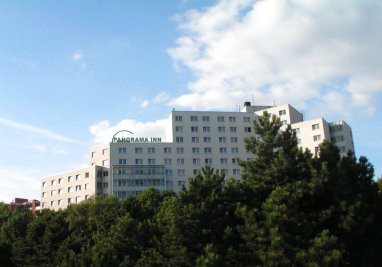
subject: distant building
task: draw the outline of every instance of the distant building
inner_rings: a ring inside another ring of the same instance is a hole
[[[348,150],[354,151],[354,147],[351,128],[343,121],[328,123],[322,118],[304,120],[302,114],[289,104],[274,106],[252,106],[250,102],[245,102],[243,109],[239,112],[193,111],[172,111],[169,120],[168,134],[170,142],[164,142],[161,137],[149,137],[135,136],[130,129],[120,133],[128,136],[114,136],[110,143],[91,148],[89,152],[89,167],[52,175],[42,178],[41,197],[42,208],[49,208],[54,209],[65,208],[70,204],[79,202],[97,195],[114,195],[120,199],[124,199],[131,195],[150,187],[160,190],[171,189],[178,192],[183,186],[187,186],[188,178],[199,173],[204,165],[209,165],[225,173],[227,178],[232,177],[239,180],[241,170],[236,158],[250,159],[254,156],[245,149],[244,138],[254,135],[253,122],[266,111],[280,118],[283,130],[288,123],[296,133],[298,138],[299,146],[309,149],[313,154],[319,153],[319,144],[324,140],[329,140],[339,148],[341,155],[345,155]]]
[[[30,200],[22,198],[15,198],[8,206],[11,211],[15,211],[17,209],[30,209],[32,212],[32,214],[36,214],[34,213],[39,210],[40,205],[40,201],[38,200]]]

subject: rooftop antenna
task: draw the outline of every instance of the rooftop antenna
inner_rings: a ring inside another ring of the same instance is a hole
[[[252,106],[254,106],[254,101],[255,103],[254,99],[254,95],[253,94],[251,95],[252,99]]]

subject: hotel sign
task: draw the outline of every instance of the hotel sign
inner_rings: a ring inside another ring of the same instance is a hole
[[[126,132],[130,134],[134,134],[130,131],[126,130],[121,130],[114,134],[114,135],[112,139],[112,143],[160,143],[162,142],[161,137],[118,137],[117,135],[123,132]]]

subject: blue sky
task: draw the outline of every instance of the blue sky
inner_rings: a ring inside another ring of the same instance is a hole
[[[0,191],[0,201],[9,201],[15,197],[39,198],[39,180],[41,176],[86,165],[88,147],[109,139],[112,132],[121,127],[134,128],[138,131],[156,133],[163,131],[164,120],[172,109],[233,110],[253,95],[257,104],[290,103],[304,112],[306,118],[323,117],[329,121],[344,119],[352,126],[357,155],[366,155],[374,165],[378,176],[382,174],[382,142],[379,137],[382,130],[381,108],[382,76],[381,38],[379,31],[382,25],[382,7],[379,1],[337,1],[269,0],[257,2],[252,0],[222,1],[151,1],[0,1],[0,151],[0,178],[3,185]]]

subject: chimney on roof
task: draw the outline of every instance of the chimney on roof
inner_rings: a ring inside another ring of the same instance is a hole
[[[245,102],[244,103],[244,107],[248,107],[251,106],[251,102],[247,101]]]

